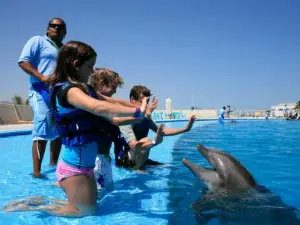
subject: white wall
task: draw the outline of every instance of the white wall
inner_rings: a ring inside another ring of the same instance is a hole
[[[31,121],[33,117],[33,114],[30,106],[28,105],[24,105],[4,104],[0,104],[0,124],[13,124],[20,123],[20,121]]]
[[[276,105],[271,107],[271,112],[272,116],[279,117],[283,117],[284,115],[284,109],[287,108],[289,109],[289,111],[295,108],[296,104],[292,103],[288,103],[286,104],[282,104]],[[288,106],[285,106],[286,105]]]

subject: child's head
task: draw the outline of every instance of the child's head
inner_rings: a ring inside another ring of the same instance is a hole
[[[119,74],[111,70],[103,68],[95,68],[93,72],[90,77],[89,81],[91,86],[93,87],[95,91],[103,95],[111,97],[112,95],[116,93],[116,89],[119,87],[122,87],[124,83],[122,78],[119,75]]]
[[[97,55],[92,47],[84,43],[77,41],[69,41],[61,48],[58,55],[57,64],[56,68],[53,75],[50,80],[51,84],[55,84],[59,82],[66,82],[82,84],[86,84],[91,73],[92,73],[94,64],[95,64]]]
[[[151,90],[146,87],[146,86],[141,85],[137,85],[133,87],[130,92],[130,102],[135,103],[141,104],[144,97],[149,97],[153,94],[151,94]]]

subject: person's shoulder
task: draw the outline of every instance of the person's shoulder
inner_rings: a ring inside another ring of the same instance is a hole
[[[32,37],[27,41],[28,45],[30,43],[32,45],[36,45],[41,43],[45,38],[43,36],[37,35]]]
[[[45,37],[40,35],[34,35],[36,36],[32,36],[29,40],[34,41],[40,41],[45,39]]]

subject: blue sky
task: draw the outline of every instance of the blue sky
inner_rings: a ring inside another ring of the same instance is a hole
[[[193,1],[162,0],[78,1],[39,1],[35,0],[29,1],[2,0],[0,9],[1,25],[0,45],[1,53],[1,69],[0,100],[10,100],[14,94],[26,97],[28,92],[28,77],[17,65],[17,60],[26,41],[33,36],[45,34],[48,21],[54,17],[62,17],[67,24],[68,33],[65,42],[69,40],[80,40],[92,45],[98,53],[96,66],[109,68],[118,72],[124,79],[125,85],[116,96],[128,99],[130,89],[133,85],[140,84],[147,85],[160,100],[160,108],[164,107],[166,97],[171,97],[173,108],[179,109],[190,108],[193,103],[202,108],[218,108],[229,103],[233,108],[248,109],[264,109],[283,102],[294,102],[300,100],[299,90],[300,78],[300,1],[265,0]]]

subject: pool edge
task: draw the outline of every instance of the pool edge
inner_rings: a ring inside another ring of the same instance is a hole
[[[5,131],[0,131],[0,137],[6,137],[13,136],[26,135],[31,133],[32,131],[32,129],[28,129],[27,127],[27,129],[9,130]],[[175,122],[182,122],[190,120],[188,119],[170,119],[168,120],[153,120],[157,123]],[[227,118],[224,120],[241,120],[258,121],[264,120],[266,119],[253,118],[255,119],[245,118],[233,118],[227,119]],[[204,119],[196,119],[196,121],[215,121],[219,119],[213,118],[209,118],[211,119],[202,118]],[[272,119],[270,120],[274,120],[276,119]]]
[[[24,135],[31,134],[32,130],[33,129],[21,129],[23,130],[18,130],[2,131],[0,133],[0,137],[4,137],[15,136]]]

